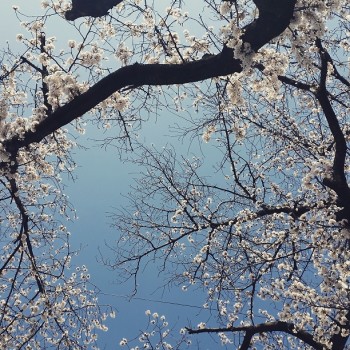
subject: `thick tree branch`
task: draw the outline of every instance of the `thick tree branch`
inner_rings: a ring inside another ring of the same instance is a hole
[[[286,28],[288,26],[293,15],[296,2],[295,0],[253,0],[259,11],[259,17],[254,22],[248,25],[257,30],[247,30],[242,41],[250,43],[252,50],[256,51],[268,42],[282,33]]]
[[[333,107],[330,101],[331,96],[327,89],[327,85],[328,63],[330,63],[334,70],[333,75],[344,84],[348,87],[348,83],[336,70],[332,60],[329,54],[323,47],[320,39],[316,39],[316,45],[319,49],[321,61],[320,70],[320,81],[318,86],[313,86],[288,77],[279,75],[278,78],[281,82],[301,90],[308,91],[314,95],[318,101],[324,114],[334,139],[335,149],[335,153],[333,163],[333,169],[331,176],[325,177],[323,181],[324,184],[336,192],[338,196],[338,205],[344,208],[337,213],[337,220],[347,219],[350,223],[350,204],[349,206],[350,191],[345,174],[345,168],[347,148],[346,140]],[[264,65],[258,65],[255,67],[262,71],[264,70]]]
[[[108,14],[108,11],[116,5],[120,3],[123,0],[72,0],[72,6],[71,10],[67,11],[65,15],[65,19],[72,21],[78,18],[87,16],[96,17],[100,17]]]
[[[181,84],[203,80],[213,77],[241,71],[240,61],[233,58],[231,50],[227,49],[220,54],[209,60],[203,60],[179,65],[165,64],[135,64],[121,68],[107,76],[93,86],[84,93],[76,97],[65,105],[60,107],[38,125],[34,132],[30,131],[26,133],[23,139],[14,138],[5,142],[6,149],[11,153],[16,152],[19,148],[27,146],[34,142],[39,142],[45,137],[67,124],[86,113],[115,92],[127,87],[136,87],[144,85],[164,85]]]
[[[295,324],[281,321],[274,322],[269,322],[256,325],[235,327],[219,328],[210,328],[198,329],[196,330],[187,328],[188,334],[210,333],[233,332],[245,332],[244,338],[239,350],[248,350],[250,346],[251,340],[254,335],[258,333],[277,332],[283,332],[294,336],[302,341],[306,344],[312,347],[316,350],[324,350],[324,346],[318,342],[314,340],[311,334],[303,330],[299,330],[295,329],[294,325]]]
[[[328,68],[329,56],[321,45],[321,40],[317,39],[316,44],[320,52],[321,66],[320,83],[315,95],[320,104],[327,121],[335,142],[335,153],[333,163],[331,178],[327,177],[323,180],[324,184],[336,192],[338,196],[338,205],[344,208],[341,211],[337,213],[337,220],[347,219],[350,224],[350,204],[349,206],[350,191],[345,174],[345,166],[347,147],[346,140],[336,115],[328,97],[328,93],[326,85]]]
[[[333,345],[332,350],[342,350],[344,349],[348,339],[349,339],[349,336],[343,337],[341,334],[341,332],[337,333],[336,333],[331,337],[331,341]],[[349,319],[350,321],[350,311],[348,311],[346,315],[347,323],[344,327],[343,325],[343,327],[349,329],[350,324]],[[339,326],[342,327],[341,325]]]
[[[182,84],[204,80],[219,76],[229,75],[242,70],[241,61],[234,58],[232,49],[225,47],[221,53],[210,58],[181,64],[135,64],[121,68],[102,79],[85,92],[52,113],[38,125],[35,131],[28,131],[20,140],[17,136],[4,142],[5,149],[12,154],[16,153],[18,149],[40,141],[48,135],[86,113],[115,92],[127,87],[136,87],[144,85],[163,85]],[[269,11],[262,10],[259,18],[244,28],[243,41],[250,44],[251,48],[256,51],[275,37],[281,34],[288,26],[292,18],[296,0],[284,0],[276,3],[274,8]]]

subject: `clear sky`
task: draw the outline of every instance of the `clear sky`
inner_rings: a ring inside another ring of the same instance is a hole
[[[89,150],[74,149],[74,158],[78,165],[75,173],[76,181],[65,179],[66,191],[80,218],[74,223],[68,225],[72,235],[72,245],[76,248],[81,247],[81,253],[72,262],[76,265],[86,264],[92,276],[92,282],[105,294],[99,298],[102,303],[113,305],[119,311],[115,319],[108,322],[109,332],[101,335],[101,348],[107,349],[119,349],[119,341],[124,337],[129,338],[136,335],[146,324],[145,310],[149,309],[165,315],[173,326],[179,328],[186,325],[188,319],[195,325],[204,319],[197,314],[203,298],[198,298],[198,294],[182,293],[178,287],[171,290],[158,289],[163,283],[163,278],[157,276],[156,266],[149,266],[144,272],[140,281],[139,292],[136,297],[130,301],[126,298],[130,292],[130,288],[126,285],[118,285],[115,281],[115,273],[96,261],[100,250],[106,256],[112,253],[106,248],[105,243],[110,244],[118,233],[110,227],[111,220],[107,214],[127,204],[124,196],[128,191],[132,178],[138,174],[139,170],[130,164],[121,163],[113,147],[105,149],[98,146],[92,139],[101,138],[96,129],[88,127],[86,135],[79,137],[78,142]],[[22,12],[35,15],[40,11],[40,0],[3,0],[1,7],[1,17],[2,27],[7,29],[0,31],[0,40],[2,46],[8,41],[16,48],[15,38],[17,33],[22,32],[11,5],[19,5]],[[155,128],[155,121],[150,121],[143,130],[141,136],[147,144],[153,143],[160,147],[169,142],[168,131],[168,124],[173,117],[164,110]],[[63,20],[59,20],[50,30],[49,35],[55,35],[60,40],[66,42],[70,38],[70,26],[65,24]],[[182,148],[184,152],[187,148],[178,144],[177,149]]]

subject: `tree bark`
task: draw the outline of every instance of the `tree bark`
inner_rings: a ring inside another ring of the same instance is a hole
[[[232,332],[245,332],[243,340],[239,350],[248,350],[251,344],[251,340],[254,335],[259,333],[276,332],[281,332],[289,334],[299,339],[316,350],[325,350],[324,346],[320,343],[314,340],[312,335],[306,331],[302,330],[296,330],[293,324],[291,323],[280,321],[271,322],[263,323],[255,325],[223,328],[215,328],[199,329],[195,330],[191,329],[186,329],[190,334],[209,333]]]
[[[221,53],[209,58],[197,61],[180,64],[135,64],[121,68],[110,74],[91,87],[86,91],[63,106],[58,108],[39,124],[35,131],[27,131],[23,138],[14,137],[3,142],[6,151],[12,154],[17,153],[18,149],[40,141],[58,129],[80,117],[115,92],[128,87],[133,88],[144,85],[161,85],[184,84],[243,71],[241,61],[233,57],[233,50],[225,46]],[[282,33],[288,26],[293,16],[296,0],[279,0],[280,5],[275,5],[271,11],[261,11],[259,18],[246,26],[242,38],[243,42],[249,43],[253,50],[257,51],[271,40]],[[268,4],[269,0],[260,0],[259,2]]]
[[[73,21],[78,18],[87,16],[96,17],[100,17],[108,14],[108,11],[116,5],[120,3],[123,0],[72,0],[72,6],[71,10],[67,11],[65,14],[65,18],[68,20]]]

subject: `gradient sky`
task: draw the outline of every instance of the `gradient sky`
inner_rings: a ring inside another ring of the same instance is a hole
[[[164,314],[169,321],[169,325],[179,328],[188,324],[189,319],[193,325],[206,320],[198,314],[202,299],[198,297],[198,293],[181,292],[179,288],[175,288],[168,290],[157,290],[162,284],[163,280],[157,276],[156,266],[149,266],[144,272],[140,281],[139,292],[136,297],[130,301],[126,298],[131,291],[128,285],[118,285],[115,281],[115,272],[109,270],[97,261],[98,249],[106,256],[112,253],[105,247],[105,243],[112,243],[118,233],[110,227],[111,219],[107,216],[117,208],[127,204],[123,195],[127,194],[128,188],[139,171],[134,165],[121,163],[113,147],[105,149],[97,146],[93,139],[102,138],[97,129],[88,127],[86,135],[78,138],[78,142],[89,150],[74,149],[74,158],[78,165],[75,173],[77,177],[76,182],[65,178],[66,192],[77,211],[79,219],[68,227],[72,234],[72,242],[73,248],[82,248],[79,256],[72,260],[74,265],[86,264],[92,276],[92,282],[105,294],[100,297],[100,303],[113,305],[118,311],[117,317],[113,320],[108,320],[109,332],[101,335],[100,347],[107,350],[120,348],[119,343],[122,337],[130,338],[137,335],[147,323],[146,310],[157,311],[160,315]],[[11,5],[19,5],[22,12],[34,15],[38,13],[40,1],[36,0],[2,0],[1,15],[2,27],[7,29],[0,31],[0,41],[3,46],[7,40],[16,48],[15,35],[22,32]],[[146,144],[153,143],[157,146],[161,147],[169,142],[168,127],[173,116],[164,111],[155,126],[155,121],[150,121],[144,128],[141,135],[141,139],[145,139]],[[62,20],[57,20],[57,28],[50,28],[48,35],[55,35],[59,41],[66,42],[71,39],[69,26],[62,25]],[[178,142],[177,149],[187,150],[188,146],[183,146]],[[206,346],[211,349],[215,348],[208,342]],[[197,348],[194,341],[192,348]],[[172,137],[171,142],[176,142]],[[207,348],[202,346],[202,350]]]

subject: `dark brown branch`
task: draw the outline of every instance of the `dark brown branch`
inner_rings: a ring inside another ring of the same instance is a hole
[[[43,74],[43,70],[35,65],[26,58],[23,56],[21,56],[21,59],[22,63],[26,63],[27,64],[35,70],[42,74]]]
[[[12,154],[17,153],[18,149],[40,141],[48,135],[86,113],[115,92],[127,87],[138,87],[144,85],[167,85],[191,83],[215,77],[228,75],[242,70],[241,61],[234,58],[232,49],[225,47],[221,53],[210,58],[181,64],[136,64],[121,68],[107,76],[86,91],[55,111],[39,124],[34,132],[29,130],[22,139],[15,137],[4,142],[5,149]],[[275,5],[270,11],[262,11],[259,18],[244,28],[243,41],[250,44],[251,48],[256,51],[271,40],[282,33],[288,26],[292,18],[296,0],[277,1]],[[259,0],[259,7],[262,0]]]
[[[127,87],[135,87],[145,85],[164,85],[181,84],[198,81],[222,75],[225,75],[241,71],[241,65],[239,60],[232,58],[232,50],[226,49],[220,54],[210,59],[176,65],[168,64],[136,64],[129,66],[123,67],[107,76],[97,83],[84,93],[76,97],[65,105],[60,107],[38,125],[34,132],[30,131],[26,133],[23,139],[16,137],[3,143],[10,153],[16,153],[19,148],[27,146],[35,142],[39,142],[48,135],[86,113],[115,92]]]
[[[339,333],[335,334],[331,337],[331,341],[333,345],[332,350],[343,350],[345,347],[346,343],[349,338],[349,336],[344,337],[342,336],[340,331]],[[347,323],[345,326],[340,325],[339,324],[340,328],[345,328],[349,329],[350,324],[349,319],[350,321],[350,310],[346,315]]]
[[[306,331],[300,330],[295,329],[294,325],[295,324],[281,321],[277,321],[275,322],[269,322],[256,325],[235,327],[219,328],[210,328],[198,329],[196,330],[187,328],[188,334],[210,333],[233,332],[245,332],[244,338],[239,350],[248,350],[250,346],[252,337],[257,333],[278,332],[283,332],[292,335],[302,341],[306,344],[312,347],[316,350],[324,350],[324,346],[318,342],[314,340],[312,335]]]
[[[32,266],[32,270],[40,293],[44,293],[44,285],[40,278],[37,267],[36,262],[35,254],[34,254],[32,245],[29,236],[29,227],[28,225],[29,221],[29,217],[26,209],[18,195],[19,190],[16,182],[14,178],[10,178],[12,179],[8,179],[10,186],[11,192],[16,205],[21,215],[22,220],[20,232],[18,237],[15,242],[16,244],[18,240],[18,247],[22,246],[22,237],[24,235],[27,247],[27,250],[24,250],[28,257],[30,261]],[[16,246],[15,251],[19,250]]]
[[[283,83],[305,91],[312,91],[313,86],[296,80],[289,77],[285,76],[278,75],[278,79]]]
[[[20,57],[21,60],[17,63],[14,64],[10,70],[7,70],[3,65],[2,69],[4,72],[4,74],[0,75],[0,82],[4,80],[9,77],[12,73],[16,71],[19,66],[24,62],[23,60],[23,56]]]
[[[344,208],[341,211],[337,213],[337,220],[347,219],[350,224],[350,204],[349,206],[350,191],[345,174],[345,164],[347,148],[345,137],[333,108],[329,100],[329,96],[326,85],[328,68],[329,56],[324,50],[320,39],[316,39],[316,45],[320,51],[321,65],[321,70],[319,86],[315,94],[315,96],[319,102],[327,121],[335,142],[335,153],[333,163],[331,178],[327,177],[323,181],[325,185],[335,191],[338,196],[338,205]]]
[[[333,60],[328,51],[323,47],[322,46],[320,41],[318,38],[318,43],[319,49],[322,49],[322,54],[327,62],[331,63],[333,70],[332,75],[341,82],[348,87],[350,87],[350,83],[347,79],[343,77],[337,69],[336,65],[335,65]]]
[[[289,24],[294,12],[296,1],[292,0],[253,0],[259,11],[259,16],[250,26],[259,30],[248,30],[243,37],[243,41],[250,43],[252,50],[256,51],[268,42],[282,33]]]
[[[67,11],[65,15],[65,19],[72,21],[78,18],[83,17],[89,16],[94,17],[100,17],[108,14],[108,11],[116,5],[120,3],[123,0],[72,0],[72,6],[71,10]]]
[[[328,64],[329,62],[333,67],[334,71],[333,75],[343,83],[348,86],[349,83],[336,71],[333,61],[329,54],[323,47],[320,39],[316,39],[316,45],[319,49],[321,61],[320,70],[320,80],[318,86],[313,86],[293,79],[285,76],[278,76],[278,78],[281,82],[302,90],[308,91],[314,95],[318,101],[324,114],[334,139],[335,149],[335,153],[333,163],[332,175],[327,177],[323,181],[324,185],[330,188],[336,192],[338,196],[338,205],[344,208],[337,213],[337,220],[347,219],[350,224],[350,204],[349,206],[350,191],[345,174],[345,167],[347,147],[346,140],[330,100],[333,98],[328,91],[326,86],[327,82]],[[262,71],[264,70],[264,65],[257,65],[256,68]]]
[[[296,204],[293,208],[287,206],[283,207],[274,207],[264,206],[262,210],[261,210],[256,213],[257,217],[261,217],[267,215],[282,213],[284,213],[288,214],[294,218],[299,218],[299,217],[312,209],[312,207],[308,206],[302,206],[298,207]]]
[[[251,215],[253,219],[262,217],[274,214],[284,213],[289,215],[295,219],[308,212],[314,208],[311,206],[299,206],[295,202],[294,207],[288,206],[284,206],[274,207],[270,206],[262,205],[262,209]],[[238,220],[239,219],[235,218],[225,222],[215,223],[211,222],[210,225],[211,228],[216,228],[224,226],[230,226],[238,221]]]
[[[318,90],[316,96],[322,108],[329,125],[331,131],[336,143],[336,152],[334,160],[333,168],[335,177],[339,177],[339,180],[345,181],[344,169],[345,163],[346,151],[347,147],[345,138],[340,126],[337,118],[328,98],[328,93],[326,88],[327,66],[328,61],[326,56],[323,50],[320,40],[317,40],[317,45],[320,49],[321,61],[321,71],[320,82]]]
[[[48,100],[49,89],[47,83],[46,84],[45,79],[49,74],[46,65],[42,65],[41,73],[42,77],[42,92],[43,94],[44,104],[47,110],[47,115],[50,115],[52,112],[52,107]],[[45,44],[46,46],[46,41],[45,34],[41,32],[40,37],[40,47],[41,53],[46,53]]]

